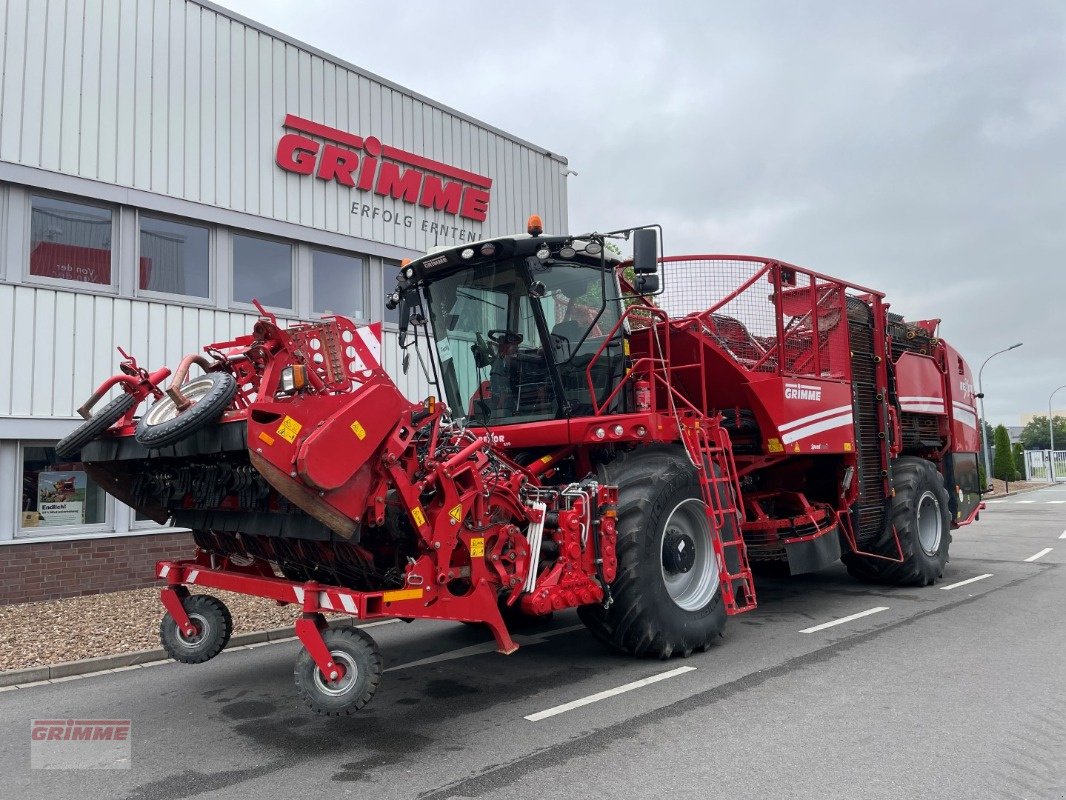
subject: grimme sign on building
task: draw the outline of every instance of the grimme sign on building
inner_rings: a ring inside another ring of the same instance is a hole
[[[372,136],[364,137],[293,115],[287,114],[282,127],[299,133],[287,132],[279,137],[275,157],[277,165],[288,172],[310,176],[326,182],[334,181],[355,191],[398,200],[411,207],[443,212],[476,222],[485,222],[488,212],[493,179],[386,144]],[[363,202],[352,202],[351,213],[363,216],[382,217],[383,222],[411,227],[416,223],[413,215],[403,215]],[[473,237],[475,232],[422,219],[422,231],[446,235],[450,227],[462,241]]]

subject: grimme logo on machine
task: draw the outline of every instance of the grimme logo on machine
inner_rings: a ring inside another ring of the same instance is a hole
[[[821,386],[796,383],[785,383],[785,399],[815,401],[821,401],[822,388]]]
[[[304,175],[313,175],[319,180],[336,182],[354,189],[400,200],[405,203],[451,214],[479,222],[486,220],[492,183],[489,178],[384,144],[375,137],[363,137],[289,114],[282,126],[300,133],[284,133],[277,143],[276,162],[283,170]]]

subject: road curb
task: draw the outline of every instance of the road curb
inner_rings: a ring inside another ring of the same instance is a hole
[[[1055,484],[1046,484],[1040,486],[1027,488],[1015,491],[1008,494],[988,495],[983,498],[984,500],[993,499],[1004,499],[1018,495],[1040,491],[1055,486]]]
[[[163,648],[158,648],[89,658],[50,665],[38,666],[12,670],[0,671],[0,688],[36,683],[122,668],[139,666],[147,663],[171,660]],[[233,635],[227,645],[226,650],[246,645],[263,643],[292,638],[295,634],[292,626],[276,628]],[[349,618],[328,621],[331,628],[351,627],[357,621]]]

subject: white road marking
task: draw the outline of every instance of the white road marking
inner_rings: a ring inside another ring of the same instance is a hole
[[[997,504],[1006,502],[1005,500],[999,499],[995,499],[986,501],[985,502],[989,504]]]
[[[988,574],[984,574],[941,587],[942,590],[949,590],[973,583],[993,576],[990,572]]]
[[[1066,530],[1064,530],[1062,534],[1057,538],[1061,539],[1066,539]]]
[[[1045,548],[1037,553],[1023,560],[1026,562],[1034,562],[1039,559],[1051,552],[1052,552],[1053,548]]]
[[[1066,500],[1050,500],[1052,501],[1047,501],[1048,504],[1062,504],[1066,503]]]
[[[524,718],[529,721],[535,722],[618,695],[667,679],[696,670],[694,666],[683,666],[668,671],[597,693],[529,715]]]
[[[874,614],[888,610],[888,607],[876,607],[835,620],[798,631],[801,633],[813,633],[841,624]]]
[[[1032,500],[1017,500],[1019,501],[1014,501],[1018,504],[1032,504],[1036,502]]]
[[[389,672],[453,660],[496,651],[497,647],[495,641],[488,641],[401,664],[387,668],[383,672]],[[516,643],[523,647],[543,643],[550,637],[575,631],[586,627],[580,624],[552,630],[531,636],[517,635],[512,637]]]

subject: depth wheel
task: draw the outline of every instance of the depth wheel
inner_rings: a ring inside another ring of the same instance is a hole
[[[357,628],[323,630],[322,636],[334,662],[343,666],[346,673],[337,681],[329,681],[306,650],[302,650],[295,665],[294,676],[296,687],[309,707],[317,713],[329,716],[349,715],[359,710],[369,702],[376,692],[382,673],[382,660],[376,644],[368,634]]]
[[[166,395],[151,406],[138,423],[134,439],[142,445],[152,450],[176,444],[207,425],[215,421],[226,411],[236,393],[237,385],[234,376],[226,372],[210,372],[186,382],[181,387],[182,395],[192,403],[181,411],[170,396]]]
[[[124,392],[110,401],[88,419],[82,422],[75,430],[59,441],[55,447],[56,455],[62,459],[72,458],[80,454],[82,448],[98,437],[124,416],[135,403],[135,398],[131,395]]]
[[[186,597],[182,602],[185,611],[197,632],[191,636],[185,636],[169,612],[164,615],[160,628],[160,639],[163,647],[170,656],[179,662],[193,664],[206,662],[221,652],[229,641],[232,631],[232,618],[226,605],[213,596],[199,594]]]

